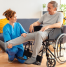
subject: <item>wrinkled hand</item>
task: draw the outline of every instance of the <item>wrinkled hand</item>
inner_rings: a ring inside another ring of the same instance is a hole
[[[44,26],[46,27],[42,27],[40,31],[44,32],[46,30],[50,27],[48,26]]]
[[[8,47],[6,48],[10,48],[8,49],[12,48],[12,44],[8,44]]]
[[[31,24],[29,28],[29,32],[32,32],[30,33],[34,32],[34,28],[32,24]]]
[[[25,33],[21,34],[21,36],[26,37],[27,35],[28,34]]]

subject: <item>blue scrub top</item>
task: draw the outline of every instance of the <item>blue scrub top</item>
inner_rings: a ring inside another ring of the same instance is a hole
[[[14,27],[11,26],[8,22],[3,28],[3,37],[4,37],[4,42],[7,42],[8,41],[16,38],[20,36],[21,36],[22,33],[28,33],[24,29],[21,24],[17,22],[14,23]],[[16,47],[20,48],[21,49],[24,50],[22,47],[23,47],[23,44],[20,44],[20,45],[16,45]],[[22,47],[21,47],[22,46]]]

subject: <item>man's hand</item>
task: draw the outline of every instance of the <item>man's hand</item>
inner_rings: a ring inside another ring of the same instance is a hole
[[[27,35],[28,34],[25,33],[21,34],[21,36],[26,37]]]
[[[46,30],[50,27],[48,26],[44,26],[46,27],[42,27],[40,31],[44,32]]]
[[[29,32],[32,32],[30,33],[34,32],[34,29],[32,23],[29,28]]]
[[[8,49],[12,48],[12,44],[8,44],[7,48],[10,48]]]

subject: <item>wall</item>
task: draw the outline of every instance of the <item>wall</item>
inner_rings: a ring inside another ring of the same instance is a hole
[[[2,16],[3,12],[8,9],[11,8],[11,9],[16,11],[17,13],[17,18],[40,18],[41,17],[42,5],[44,2],[46,4],[50,1],[52,0],[0,0],[0,19],[4,18],[4,16]],[[47,8],[44,9],[47,10]]]

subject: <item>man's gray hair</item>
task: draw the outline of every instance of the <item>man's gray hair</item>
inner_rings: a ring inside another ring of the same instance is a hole
[[[51,1],[48,3],[53,4],[53,7],[56,8],[58,7],[58,3],[55,1]]]

